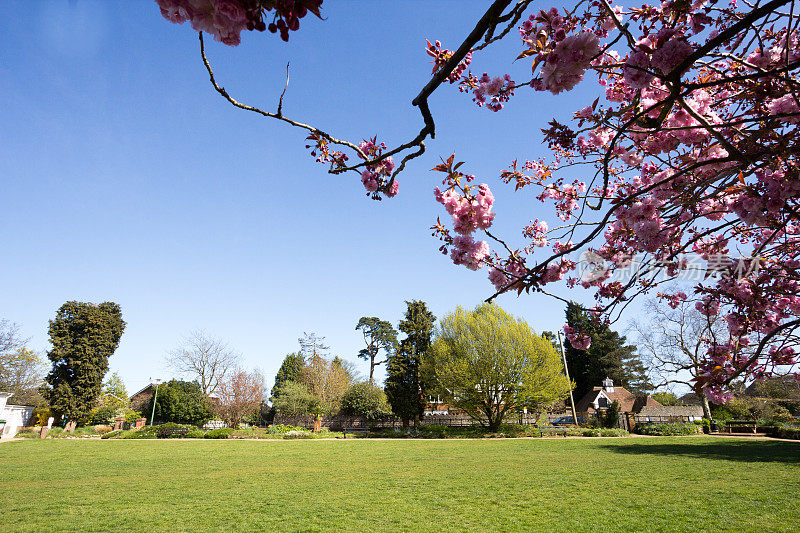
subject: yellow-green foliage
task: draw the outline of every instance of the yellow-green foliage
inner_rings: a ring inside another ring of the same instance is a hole
[[[524,320],[516,319],[495,304],[482,304],[472,312],[459,307],[440,321],[433,347],[433,356],[425,363],[431,367],[428,371],[434,375],[438,392],[448,398],[450,403],[487,422],[490,427],[497,427],[507,413],[526,407],[534,408],[566,396],[571,384],[561,372],[560,358],[549,341],[537,335]]]

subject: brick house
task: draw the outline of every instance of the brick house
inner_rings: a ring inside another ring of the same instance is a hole
[[[130,408],[136,411],[141,411],[154,395],[156,384],[150,383],[142,389],[134,394],[130,398]]]

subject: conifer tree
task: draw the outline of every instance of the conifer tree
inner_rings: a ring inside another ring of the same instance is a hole
[[[403,420],[403,424],[407,426],[410,419],[416,422],[423,413],[425,403],[423,386],[420,377],[421,360],[429,353],[433,331],[433,325],[436,318],[427,308],[425,301],[406,301],[407,307],[404,320],[399,323],[399,330],[407,335],[400,343],[397,352],[388,359],[388,374],[385,384],[385,391],[393,412]]]
[[[52,348],[47,355],[54,365],[46,378],[47,383],[43,388],[43,394],[54,412],[63,419],[84,423],[88,420],[89,414],[101,392],[103,379],[108,369],[108,359],[116,350],[125,327],[119,305],[112,302],[105,302],[98,305],[82,302],[70,301],[62,305],[55,318],[49,322],[49,335]]]
[[[576,400],[600,384],[607,377],[611,378],[616,385],[624,387],[635,394],[640,394],[652,388],[646,376],[646,369],[636,353],[636,346],[626,345],[626,338],[613,331],[606,325],[593,320],[588,311],[575,302],[569,302],[566,311],[567,324],[572,328],[582,331],[591,338],[591,344],[587,350],[580,350],[573,347],[569,339],[565,339],[565,351],[570,377],[577,383],[574,392]]]

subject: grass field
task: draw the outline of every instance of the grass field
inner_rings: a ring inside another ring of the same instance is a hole
[[[414,531],[467,530],[632,531],[797,531],[800,526],[800,443],[697,437],[673,438],[438,440],[241,441],[175,440],[140,441],[56,440],[11,442],[0,445],[0,531],[32,530],[179,530],[391,530]]]

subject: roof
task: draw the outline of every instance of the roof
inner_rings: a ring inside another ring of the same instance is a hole
[[[623,387],[615,386],[613,393],[606,390],[601,387],[595,387],[576,403],[576,411],[585,412],[591,409],[595,409],[593,405],[599,396],[603,396],[607,397],[610,403],[616,401],[619,403],[621,412],[637,412],[642,408],[646,406],[661,406],[661,404],[649,396],[642,396],[638,397]]]
[[[149,384],[137,392],[132,395],[131,395],[130,399],[132,399],[136,396],[144,392],[149,388],[153,388],[155,384],[153,383],[151,383]]]
[[[657,416],[664,417],[675,416],[698,417],[703,417],[703,408],[699,405],[686,405],[662,406],[646,406],[637,414],[644,416]]]

